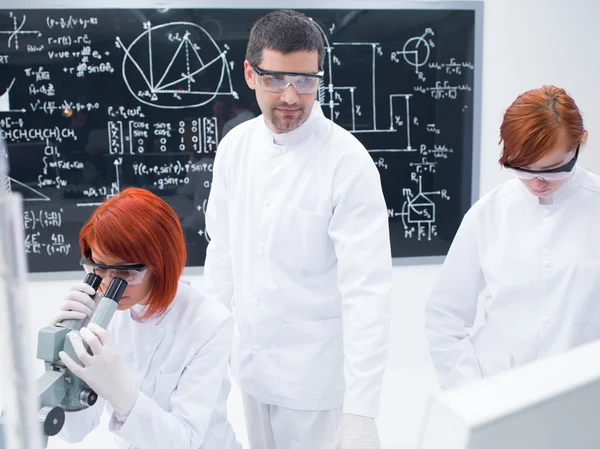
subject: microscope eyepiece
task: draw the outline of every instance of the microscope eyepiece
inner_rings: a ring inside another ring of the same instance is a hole
[[[102,278],[93,273],[89,273],[84,280],[84,284],[85,283],[89,285],[97,291],[102,281]]]
[[[115,302],[118,303],[125,289],[128,285],[126,281],[118,277],[114,277],[111,282],[106,292],[105,297],[111,299]]]

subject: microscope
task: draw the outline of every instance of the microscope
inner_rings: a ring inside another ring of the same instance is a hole
[[[70,332],[79,332],[84,320],[65,320],[55,325],[48,326],[41,329],[38,334],[37,347],[37,358],[44,361],[45,372],[37,381],[36,385],[39,404],[38,419],[42,426],[42,435],[43,447],[47,447],[48,437],[59,433],[65,423],[65,412],[74,412],[83,410],[94,405],[98,398],[97,394],[81,379],[74,375],[62,362],[58,354],[63,351],[82,367],[83,365],[76,355],[70,340],[66,335]],[[116,310],[121,296],[127,285],[127,281],[114,276],[104,296],[98,304],[90,321],[106,329]],[[83,281],[97,290],[102,281],[100,277],[90,272]],[[8,449],[3,429],[5,425],[4,416],[0,416],[0,449]],[[84,341],[87,351],[92,352]]]

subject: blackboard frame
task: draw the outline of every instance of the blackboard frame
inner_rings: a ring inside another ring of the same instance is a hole
[[[81,8],[81,0],[54,0],[50,6],[46,0],[4,0],[0,10],[17,9],[21,10],[34,9],[48,9],[57,10],[66,8],[79,10],[103,8],[126,9],[228,9],[277,9],[283,7],[293,9],[331,9],[346,10],[361,9],[376,10],[380,9],[407,10],[413,9],[430,10],[444,10],[448,9],[473,11],[475,18],[473,103],[473,120],[471,182],[471,205],[479,199],[482,99],[483,35],[484,0],[467,0],[459,1],[449,0],[427,1],[345,0],[310,0],[288,2],[284,5],[278,0],[255,0],[250,7],[244,0],[203,1],[199,6],[197,0],[130,0],[126,3],[119,0],[85,0],[85,8]],[[422,257],[402,257],[393,259],[394,266],[422,265],[427,264],[440,264],[445,260],[445,256],[424,256]],[[77,271],[62,271],[60,272],[42,272],[29,274],[29,279],[35,281],[69,279],[76,279],[81,273]],[[184,275],[199,275],[203,273],[203,266],[185,267]]]

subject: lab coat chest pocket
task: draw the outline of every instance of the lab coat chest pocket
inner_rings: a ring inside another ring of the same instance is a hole
[[[577,262],[576,277],[576,287],[570,300],[574,302],[574,322],[579,323],[593,323],[600,324],[600,261],[595,261],[585,260]]]
[[[328,230],[330,216],[307,211],[296,206],[286,205],[283,209],[279,224],[274,231],[271,252],[273,259],[284,264],[311,270],[317,269],[325,263],[329,243]]]

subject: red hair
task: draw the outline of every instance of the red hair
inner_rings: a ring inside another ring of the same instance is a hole
[[[144,318],[164,313],[176,295],[179,280],[186,262],[186,248],[181,224],[174,210],[163,200],[149,191],[139,188],[127,188],[118,195],[110,198],[97,208],[80,232],[79,241],[82,253],[89,258],[92,254],[92,247],[108,255],[133,264],[145,264],[151,272],[152,286],[148,307],[144,313]]]
[[[582,144],[585,137],[585,131],[581,114],[575,102],[564,89],[552,86],[543,86],[542,88],[531,90],[520,95],[506,111],[500,130],[500,142],[504,143],[501,156],[499,160],[500,164],[508,163],[512,166],[519,167],[525,167],[539,160],[551,152],[556,146],[562,132],[566,132],[572,146],[564,151],[573,150],[578,146]]]

